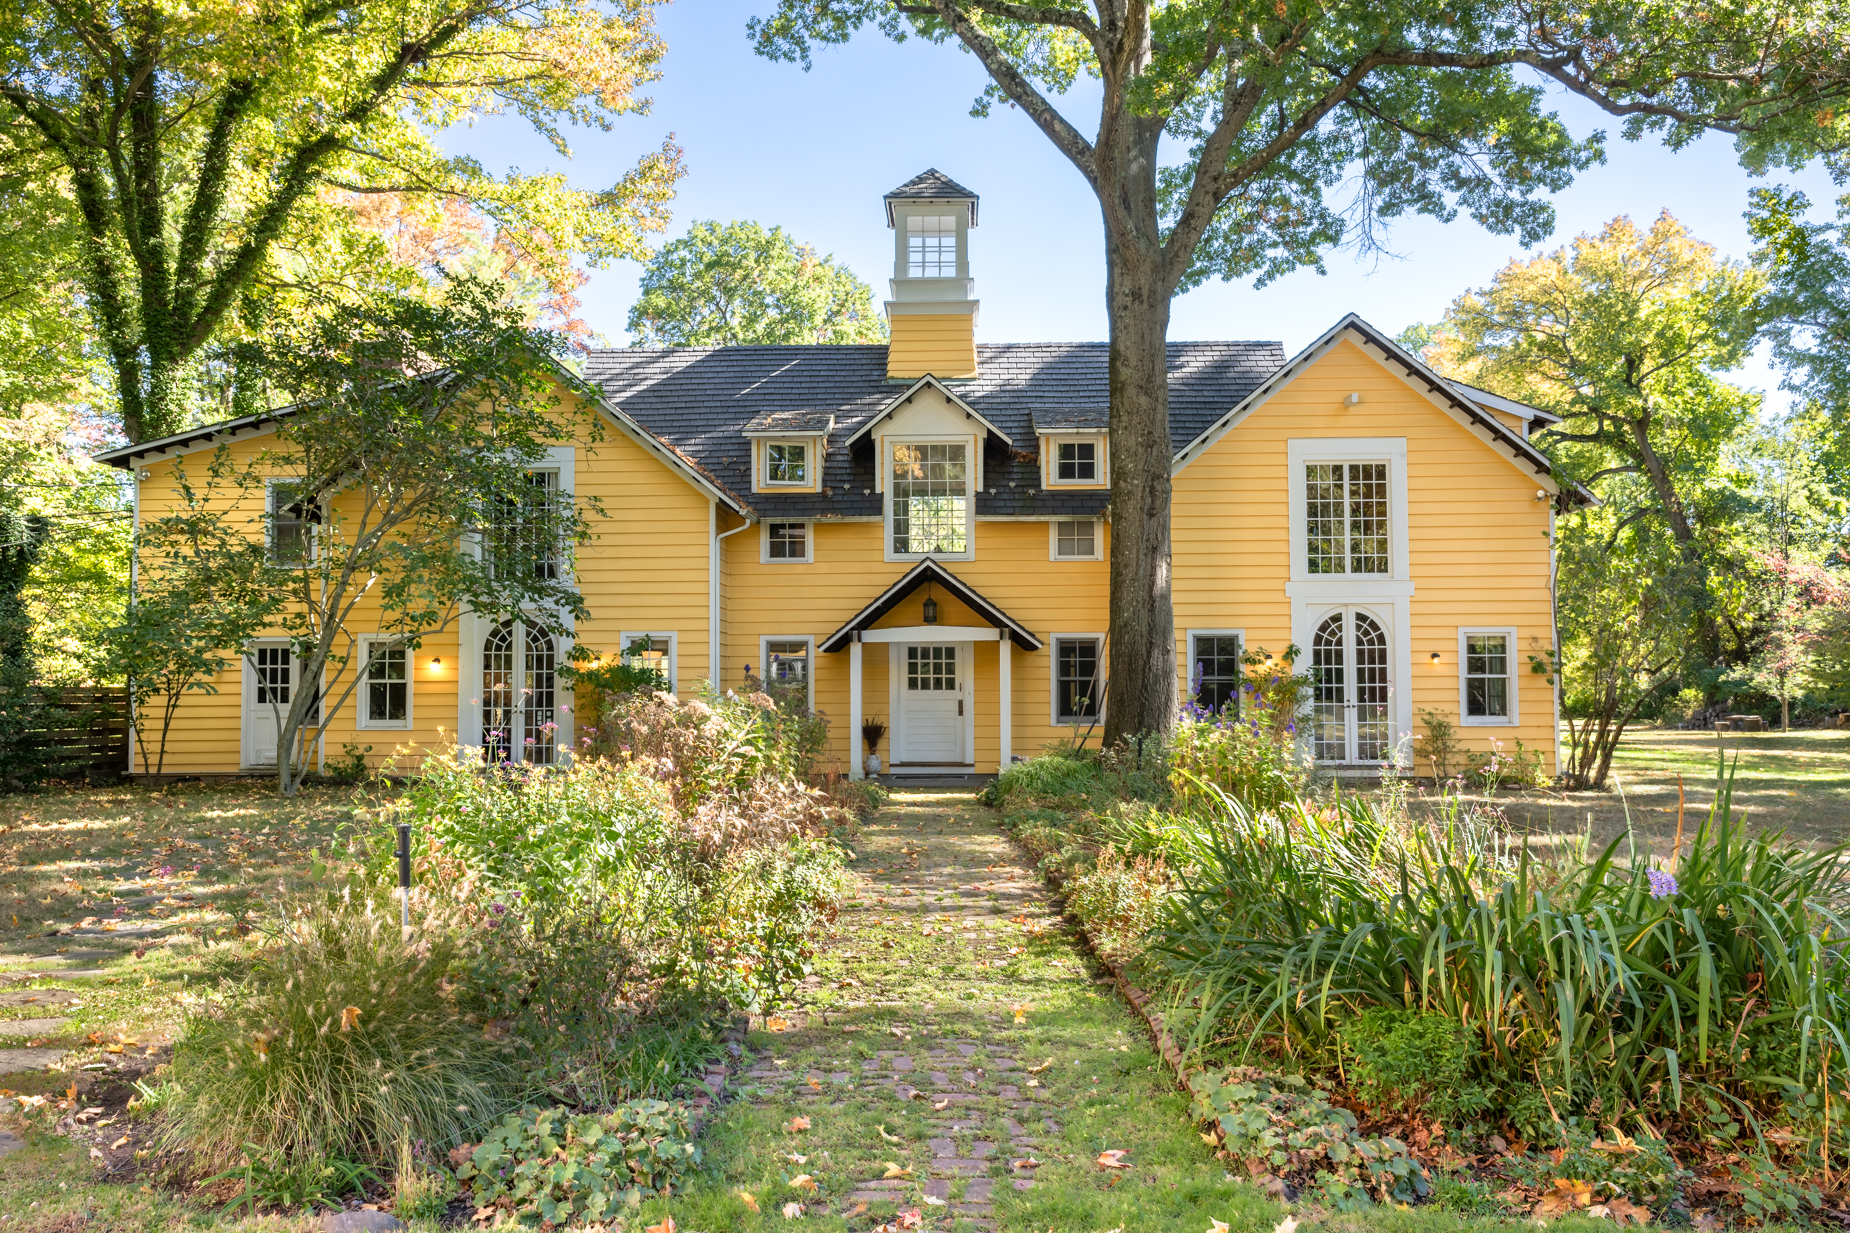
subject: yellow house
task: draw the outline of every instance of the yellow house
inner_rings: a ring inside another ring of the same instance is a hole
[[[978,222],[978,197],[934,169],[885,196],[894,243],[889,346],[776,346],[594,351],[585,363],[608,433],[557,444],[539,481],[602,503],[593,539],[571,566],[591,615],[562,639],[541,629],[462,618],[417,649],[375,656],[353,701],[315,733],[319,755],[370,745],[373,759],[506,732],[507,747],[540,762],[560,759],[575,737],[569,693],[554,674],[572,645],[656,663],[680,692],[739,688],[767,678],[800,686],[829,718],[838,766],[862,775],[864,720],[888,726],[876,752],[892,775],[990,772],[1055,740],[1095,739],[1109,695],[1110,442],[1105,344],[978,344],[968,235]],[[1344,773],[1405,761],[1424,711],[1450,717],[1472,749],[1538,750],[1555,770],[1556,697],[1537,665],[1553,650],[1552,517],[1585,492],[1559,484],[1528,436],[1549,414],[1443,378],[1353,314],[1292,359],[1273,342],[1169,343],[1177,696],[1214,708],[1234,697],[1242,654],[1297,649],[1317,681],[1310,741],[1317,759]],[[271,703],[302,684],[285,644],[259,639],[210,694],[185,698],[168,742],[166,773],[235,775],[276,763]],[[273,421],[245,419],[116,450],[102,460],[134,472],[137,518],[173,499],[174,464],[201,450],[259,450]]]

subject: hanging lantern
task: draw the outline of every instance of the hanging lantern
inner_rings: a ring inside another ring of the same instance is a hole
[[[930,584],[928,581],[928,595],[923,605],[923,620],[926,625],[936,625],[938,617],[938,605],[930,593]]]

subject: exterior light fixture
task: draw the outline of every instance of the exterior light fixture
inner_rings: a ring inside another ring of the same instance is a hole
[[[928,581],[928,595],[923,604],[922,612],[924,624],[935,625],[938,618],[938,607],[937,603],[930,593],[930,584]]]
[[[430,662],[430,670],[433,672],[440,672],[442,667],[442,661],[440,657],[433,657]]]
[[[1440,652],[1435,651],[1431,653],[1430,660],[1435,664],[1439,663],[1442,657]]]

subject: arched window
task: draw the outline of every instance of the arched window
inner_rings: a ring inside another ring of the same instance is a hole
[[[557,754],[556,641],[546,630],[519,622],[506,622],[488,631],[482,645],[482,734],[485,760],[492,764],[521,761],[538,764],[553,764]]]
[[[1318,760],[1345,763],[1381,763],[1392,756],[1393,732],[1389,708],[1390,690],[1388,637],[1379,622],[1365,611],[1346,610],[1332,613],[1319,625],[1312,639],[1312,668],[1316,683],[1313,701],[1315,755]]]

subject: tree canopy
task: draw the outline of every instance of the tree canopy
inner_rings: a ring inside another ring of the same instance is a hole
[[[1802,160],[1845,120],[1838,108],[1850,91],[1850,36],[1827,0],[1754,0],[1727,8],[1615,0],[1566,7],[1431,0],[1181,0],[1158,6],[1123,0],[783,0],[748,28],[761,54],[807,64],[815,45],[842,43],[870,24],[891,38],[956,43],[980,61],[991,80],[975,111],[1003,102],[1021,110],[1072,164],[1099,201],[1105,235],[1112,402],[1112,698],[1105,740],[1170,727],[1177,693],[1170,574],[1170,459],[1164,347],[1172,296],[1208,277],[1266,279],[1318,261],[1334,243],[1375,244],[1381,224],[1412,211],[1448,220],[1465,211],[1491,230],[1539,241],[1554,225],[1546,195],[1603,155],[1604,133],[1575,138],[1545,104],[1548,84],[1579,94],[1623,121],[1628,138],[1654,131],[1676,146],[1711,128],[1738,135],[1745,156],[1763,162]],[[1098,81],[1099,118],[1086,127],[1054,102],[1082,76]]]
[[[236,0],[25,0],[0,14],[0,133],[11,176],[56,189],[25,204],[40,214],[37,236],[65,245],[110,366],[126,435],[138,441],[178,430],[188,419],[186,382],[215,339],[259,332],[277,294],[340,292],[322,283],[354,232],[339,194],[465,201],[512,238],[535,268],[563,280],[573,262],[643,257],[680,173],[680,151],[669,141],[607,188],[577,190],[559,174],[494,173],[473,159],[445,154],[434,136],[449,125],[503,113],[520,115],[566,153],[566,125],[608,129],[616,117],[648,109],[640,88],[653,79],[663,48],[652,27],[652,0]]]
[[[631,309],[627,323],[636,345],[648,347],[760,344],[827,344],[884,342],[889,335],[885,319],[874,307],[871,288],[830,255],[819,255],[813,245],[797,241],[777,225],[768,230],[754,221],[695,221],[686,236],[663,246],[649,263],[641,279],[641,295]]]

